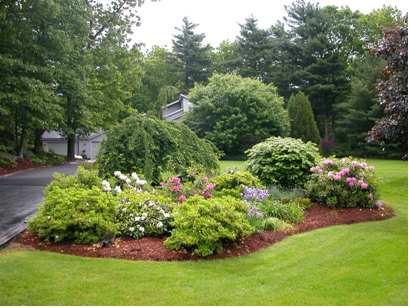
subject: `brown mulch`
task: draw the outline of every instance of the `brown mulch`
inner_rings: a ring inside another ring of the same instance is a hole
[[[293,230],[273,232],[269,231],[252,235],[241,240],[239,244],[233,243],[225,246],[221,253],[201,258],[185,251],[178,252],[167,249],[163,243],[164,238],[144,238],[137,240],[129,238],[117,238],[114,244],[110,247],[100,247],[100,244],[88,245],[81,245],[73,243],[53,243],[47,242],[39,238],[32,232],[26,230],[17,238],[17,243],[32,247],[39,250],[88,257],[106,258],[105,257],[122,259],[135,260],[164,261],[199,261],[203,259],[220,259],[238,257],[262,250],[292,235],[334,225],[340,225],[383,220],[394,217],[395,213],[390,209],[380,210],[376,209],[372,210],[368,209],[351,208],[345,209],[335,209],[320,205],[314,205],[306,210],[304,221],[295,225]]]
[[[40,164],[36,164],[32,163],[30,159],[27,156],[26,158],[15,161],[18,163],[15,167],[9,166],[0,166],[0,176],[2,176],[10,174],[24,170],[46,167],[47,165]]]

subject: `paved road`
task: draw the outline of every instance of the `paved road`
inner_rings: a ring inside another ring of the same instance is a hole
[[[76,172],[80,162],[73,162],[68,164],[36,169],[20,172],[6,176],[0,177],[0,246],[11,237],[15,234],[18,234],[19,230],[26,225],[25,222],[26,217],[31,216],[37,213],[38,204],[42,204],[44,200],[43,190],[53,179],[53,174],[56,172],[63,173],[67,175],[72,174]]]

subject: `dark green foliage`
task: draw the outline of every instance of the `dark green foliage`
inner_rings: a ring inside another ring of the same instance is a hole
[[[305,142],[311,141],[316,144],[320,144],[320,138],[318,129],[314,117],[308,97],[302,92],[298,92],[296,95],[292,94],[288,102],[287,108],[289,116],[291,120],[291,131],[290,136],[293,138],[298,138]]]
[[[318,158],[318,150],[311,142],[305,143],[298,139],[276,137],[272,137],[263,142],[256,145],[246,152],[248,159],[246,162],[246,169],[261,180],[265,184],[277,184],[279,187],[290,188],[304,185],[309,178],[310,174],[310,167],[314,165],[316,158]]]
[[[38,213],[35,217],[28,221],[29,225],[28,229],[36,232],[39,237],[44,237],[48,242],[52,240],[56,242],[69,240],[73,240],[77,243],[84,244],[93,244],[107,234],[117,234],[117,226],[114,221],[116,211],[115,208],[117,201],[113,195],[102,191],[99,187],[88,188],[72,187],[66,188],[55,187],[48,192],[43,205],[38,205]]]
[[[220,75],[216,74],[211,77],[207,86],[197,85],[191,90],[188,99],[196,105],[186,115],[185,123],[200,137],[208,139],[227,155],[236,155],[241,154],[247,149],[271,136],[287,136],[289,132],[289,121],[287,113],[283,107],[283,99],[276,94],[276,88],[272,85],[265,85],[260,80],[246,78],[233,74]]]
[[[165,172],[182,173],[188,168],[193,168],[201,172],[210,172],[215,173],[219,171],[218,152],[214,145],[206,140],[199,139],[185,124],[161,120],[154,117],[144,116],[139,114],[130,117],[124,120],[121,124],[117,126],[106,135],[107,139],[101,143],[100,152],[97,158],[96,164],[101,174],[106,177],[111,175],[116,171],[129,174],[133,172],[144,175],[145,179],[150,182],[159,183],[160,179],[161,173]]]
[[[219,253],[223,248],[223,242],[235,242],[246,236],[250,235],[254,230],[245,218],[245,215],[250,207],[242,201],[231,197],[216,198],[206,200],[199,196],[195,196],[178,205],[174,210],[172,215],[174,219],[173,225],[175,229],[172,232],[171,237],[167,238],[164,242],[167,247],[174,250],[178,250],[184,248],[202,257],[215,253]]]
[[[184,16],[182,29],[176,28],[182,33],[174,36],[176,40],[172,40],[173,45],[172,50],[177,61],[175,65],[178,66],[183,73],[186,93],[192,88],[195,82],[201,83],[202,82],[206,82],[208,77],[211,75],[211,61],[209,53],[211,47],[210,45],[202,46],[202,42],[205,37],[205,34],[195,34],[193,31],[199,24],[194,24],[188,21],[187,17]]]

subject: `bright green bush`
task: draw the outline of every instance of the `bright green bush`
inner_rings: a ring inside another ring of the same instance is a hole
[[[171,214],[173,208],[171,199],[162,196],[131,190],[126,190],[117,196],[118,202],[116,219],[121,235],[138,239],[145,236],[156,237],[160,237],[167,233],[171,230],[170,222],[173,221]]]
[[[178,250],[184,248],[202,257],[215,253],[219,253],[222,249],[223,242],[228,241],[236,241],[254,232],[254,229],[250,225],[245,217],[249,207],[243,201],[230,197],[215,198],[206,200],[198,195],[187,200],[174,208],[172,215],[174,219],[172,225],[174,228],[171,233],[171,237],[167,238],[164,243],[169,248],[173,250]]]
[[[240,194],[244,192],[243,185],[250,187],[264,188],[259,179],[248,172],[234,172],[232,173],[224,174],[211,178],[209,182],[216,184],[214,190],[219,193],[216,193],[221,196],[225,196],[229,195],[240,199]]]
[[[186,125],[172,121],[167,121],[152,117],[137,114],[127,118],[120,124],[106,134],[106,140],[101,143],[96,163],[97,168],[104,177],[110,176],[116,171],[129,174],[135,172],[142,175],[150,183],[160,184],[162,173],[167,172],[178,174],[184,172],[186,168],[193,168],[205,173],[217,173],[219,169],[219,153],[216,147],[209,141],[200,139]]]
[[[52,240],[56,242],[69,240],[73,240],[77,243],[82,244],[90,244],[95,243],[101,238],[107,234],[118,234],[117,226],[114,221],[116,212],[115,207],[117,202],[114,196],[108,193],[104,192],[98,187],[88,188],[84,188],[72,186],[67,188],[61,188],[55,185],[52,190],[49,190],[45,198],[44,204],[38,206],[38,214],[33,218],[28,220],[28,229],[36,232],[39,237],[44,237],[48,242]]]
[[[302,186],[309,180],[310,174],[309,168],[313,166],[318,155],[318,150],[314,144],[309,142],[305,143],[298,139],[276,137],[272,137],[261,143],[257,144],[250,149],[246,151],[248,158],[246,162],[245,167],[248,171],[259,178],[261,182],[267,185],[275,184],[280,187],[289,188],[297,186]]]
[[[364,207],[373,208],[377,207],[382,209],[382,203],[376,201],[379,197],[378,192],[378,181],[375,175],[373,166],[368,166],[364,160],[357,161],[350,158],[337,159],[333,158],[323,159],[315,166],[311,167],[312,176],[310,181],[306,185],[307,195],[317,202],[326,204],[331,207]]]
[[[50,191],[51,191],[58,187],[58,188],[62,189],[73,188],[92,189],[94,187],[101,187],[101,179],[98,175],[98,171],[94,170],[88,170],[81,166],[79,166],[76,174],[66,176],[65,174],[57,173],[53,174],[54,179],[46,188],[44,192],[47,196]]]

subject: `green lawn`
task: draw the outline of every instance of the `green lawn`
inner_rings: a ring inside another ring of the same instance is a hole
[[[112,259],[90,259],[45,252],[13,252],[1,251],[0,256],[0,305],[408,305],[408,162],[381,160],[369,160],[367,164],[374,165],[381,180],[382,202],[393,209],[397,214],[395,218],[384,221],[331,227],[293,236],[258,253],[234,259],[198,262],[136,262]]]

